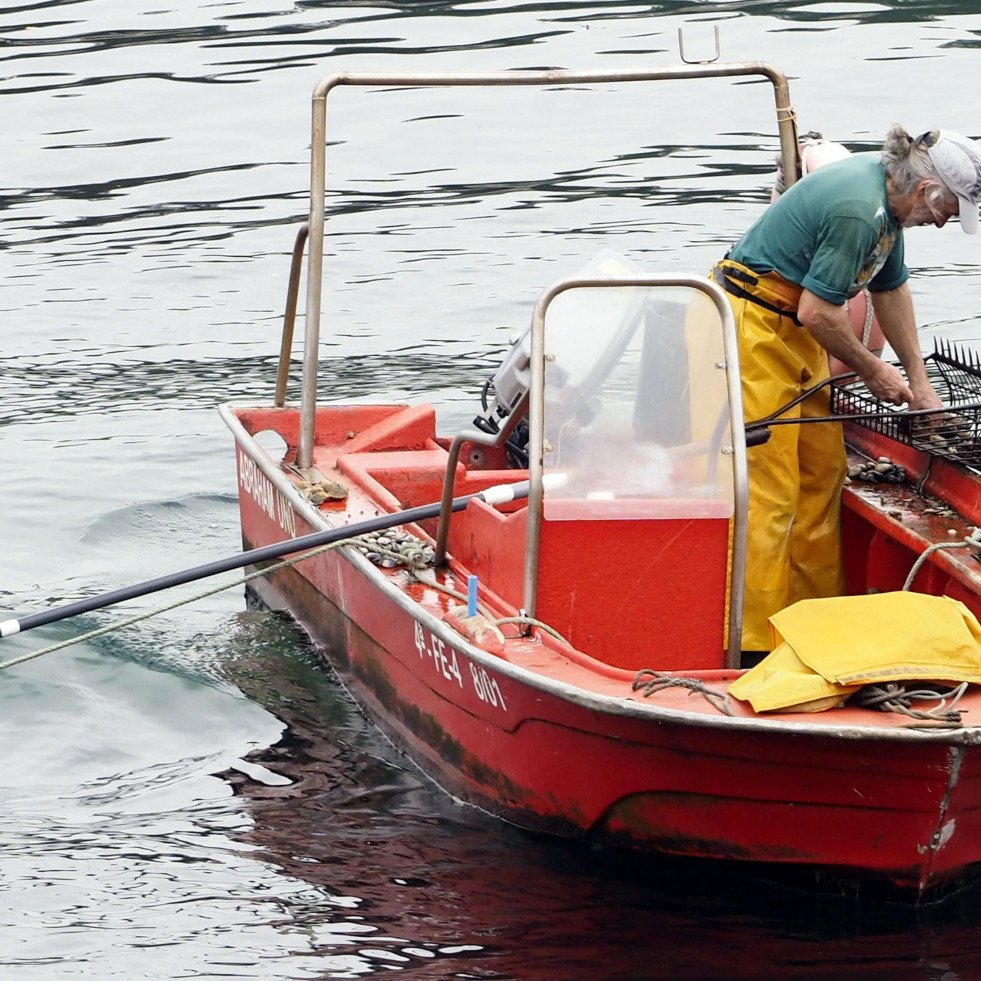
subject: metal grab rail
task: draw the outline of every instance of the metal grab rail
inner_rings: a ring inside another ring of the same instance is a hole
[[[789,87],[785,74],[762,61],[725,64],[699,64],[682,67],[629,71],[525,71],[457,74],[337,73],[325,77],[314,87],[312,99],[310,213],[308,225],[310,238],[308,267],[300,426],[296,463],[301,470],[312,466],[315,424],[322,292],[324,223],[325,218],[327,97],[335,88],[346,85],[373,87],[413,86],[420,87],[552,86],[746,76],[757,75],[770,80],[774,91],[783,171],[789,186],[800,176],[800,167],[796,118],[789,97]]]
[[[309,223],[303,223],[298,230],[292,255],[287,297],[285,308],[274,406],[281,409],[285,404],[290,358],[291,354],[303,253],[309,230]]]

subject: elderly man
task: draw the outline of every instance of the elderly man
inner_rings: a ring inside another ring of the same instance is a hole
[[[955,215],[968,235],[978,230],[978,203],[981,198],[981,147],[959,134],[936,130],[914,139],[901,126],[892,127],[880,157],[855,155],[818,169],[778,198],[713,270],[713,277],[729,294],[737,325],[745,419],[761,419],[827,377],[829,353],[855,371],[877,398],[916,409],[942,406],[927,376],[919,346],[904,254],[903,229],[919,225],[942,226]],[[749,449],[750,501],[743,649],[770,650],[768,617],[799,599],[840,594],[844,588],[840,535],[840,493],[845,473],[845,453],[838,423],[774,426],[769,442]],[[906,373],[868,351],[854,334],[843,304],[865,287],[870,291],[877,320]],[[829,414],[827,389],[793,409],[803,418]]]

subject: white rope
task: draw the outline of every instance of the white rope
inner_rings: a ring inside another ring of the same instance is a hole
[[[565,638],[555,629],[546,623],[535,618],[524,615],[501,618],[493,621],[494,625],[499,626],[506,624],[526,624],[539,628],[570,648],[575,649],[574,645]]]
[[[133,616],[122,621],[81,634],[41,649],[0,662],[0,671],[8,668],[76,644],[101,636],[200,600],[237,586],[243,586],[252,580],[292,565],[311,557],[349,543],[357,539],[343,539],[320,547],[250,574],[241,579],[216,587],[164,606]]]
[[[871,335],[871,330],[874,313],[870,294],[868,290],[865,290],[866,306],[866,311],[862,342],[863,346],[868,347],[869,342]]]
[[[939,542],[930,546],[921,553],[914,563],[902,587],[902,591],[909,591],[917,574],[932,553],[944,549],[981,547],[981,529],[975,528],[971,535],[958,542]]]
[[[527,616],[523,614],[511,617],[496,618],[484,605],[478,604],[477,609],[492,625],[498,627],[509,624],[518,624],[534,626],[547,633],[565,645],[574,649],[573,645],[556,630],[548,624],[535,618]],[[435,576],[430,570],[411,569],[413,573],[418,580],[427,586],[459,600],[465,605],[468,601],[468,596],[436,581]],[[419,574],[423,570],[431,573],[424,577]]]

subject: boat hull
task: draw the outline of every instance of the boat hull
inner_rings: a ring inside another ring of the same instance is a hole
[[[355,560],[333,552],[309,562],[314,574],[290,567],[255,583],[264,604],[289,610],[314,639],[347,688],[389,738],[448,793],[525,828],[607,844],[686,856],[829,869],[920,898],[950,889],[968,877],[977,852],[961,844],[979,840],[981,792],[975,748],[932,741],[903,746],[898,754],[895,742],[745,730],[667,719],[658,722],[605,713],[529,685],[472,658],[463,644],[453,647],[379,590]],[[254,527],[244,536],[247,549],[267,543]],[[956,804],[957,821],[945,818]]]
[[[981,855],[981,779],[977,730],[912,729],[892,721],[860,727],[807,717],[726,716],[695,695],[678,692],[660,707],[631,689],[629,672],[611,669],[593,692],[536,667],[532,647],[520,659],[482,649],[446,621],[447,603],[438,603],[405,571],[379,569],[352,547],[340,547],[271,571],[250,585],[264,604],[289,611],[316,643],[345,686],[392,742],[448,793],[521,827],[603,844],[676,855],[818,871],[917,901],[939,896],[973,877]],[[323,529],[320,513],[296,498],[286,477],[249,438],[237,434],[243,544],[247,550]],[[359,512],[348,506],[335,517],[343,523],[383,512],[381,505]],[[656,644],[648,642],[652,664],[658,663]]]

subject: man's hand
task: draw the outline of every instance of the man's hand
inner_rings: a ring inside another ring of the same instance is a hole
[[[911,408],[927,408],[931,405],[915,406],[916,396],[897,367],[876,358],[874,364],[860,376],[874,396],[885,402],[897,405],[908,403]],[[939,400],[931,387],[929,391],[940,405]]]
[[[913,398],[908,400],[910,409],[934,409],[944,407],[928,378],[919,346],[912,300],[907,283],[894,290],[872,294],[873,307],[886,338],[906,370]]]
[[[853,369],[865,383],[872,395],[886,403],[897,405],[908,404],[910,409],[934,409],[944,407],[927,376],[922,356],[919,350],[911,297],[907,284],[893,290],[872,294],[873,306],[886,337],[907,372],[909,383],[896,366],[888,364],[867,350],[857,339],[844,310],[803,289],[798,311],[799,320],[828,352]]]
[[[914,410],[943,408],[943,404],[929,380],[925,378],[910,383],[914,398],[909,403],[910,408]]]

